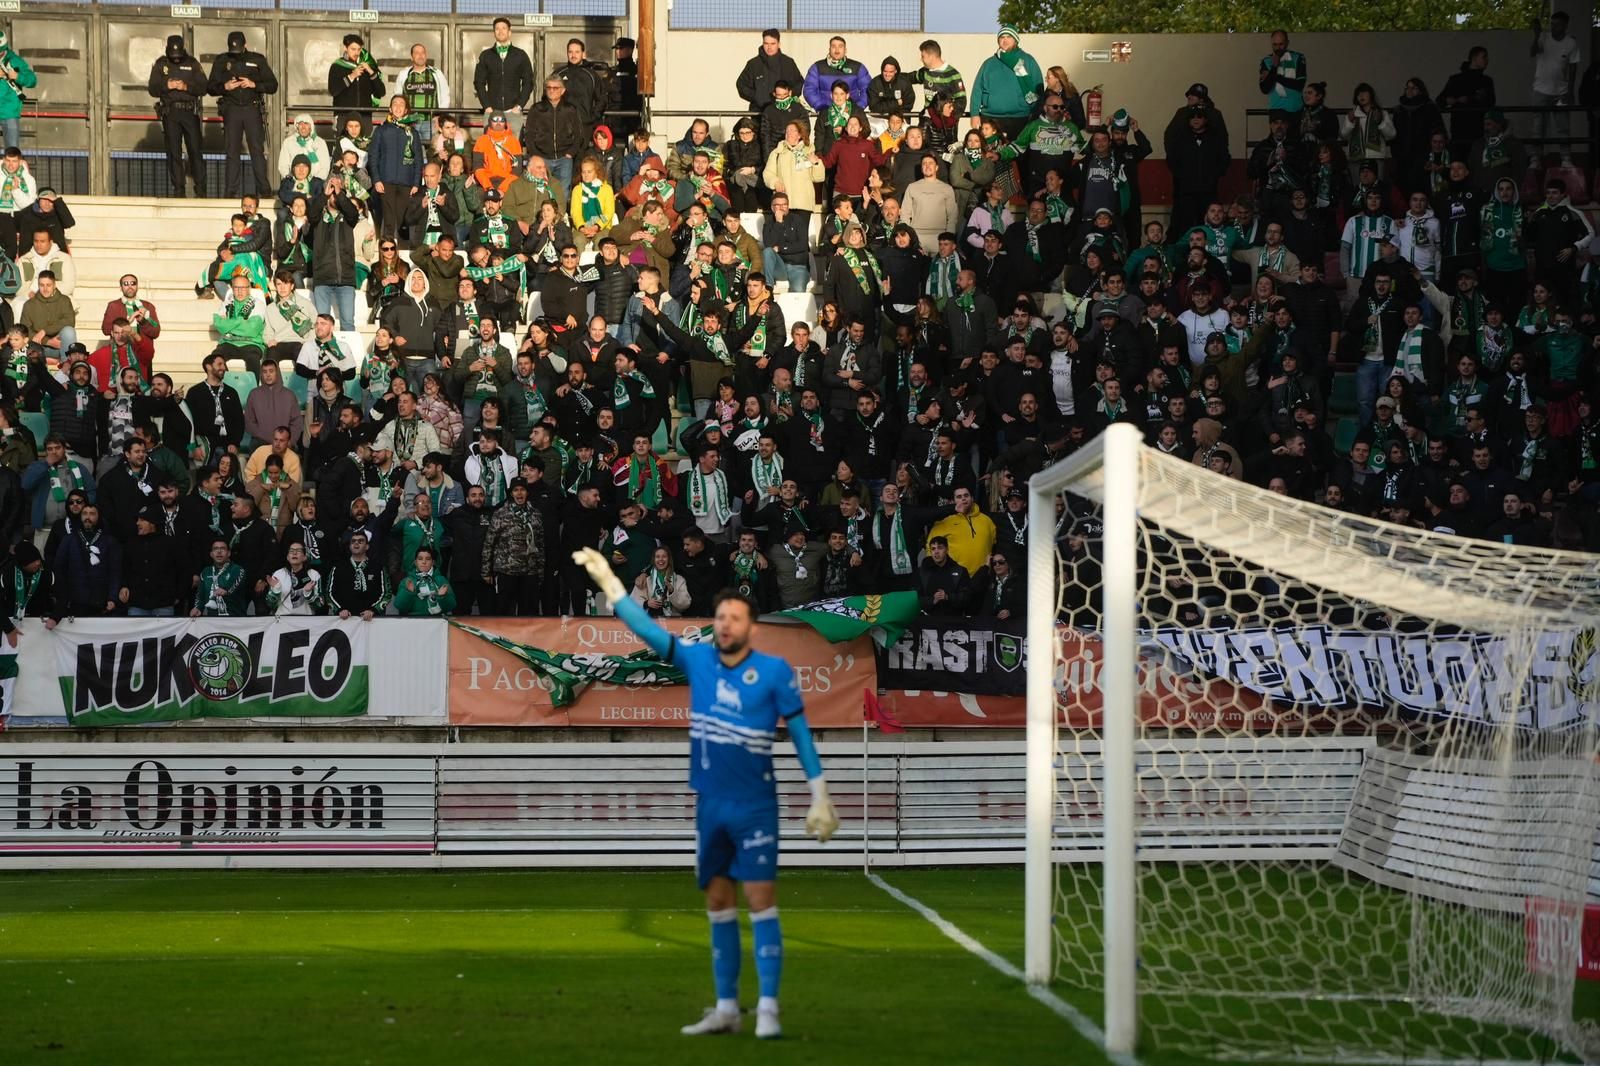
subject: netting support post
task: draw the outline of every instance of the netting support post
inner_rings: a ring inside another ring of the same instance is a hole
[[[1139,453],[1141,438],[1137,427],[1124,424],[1111,426],[1105,433],[1102,572],[1102,667],[1099,679],[1102,697],[1104,848],[1103,852],[1104,1022],[1108,1052],[1133,1053],[1137,1040],[1137,928],[1138,888],[1136,864],[1137,819],[1136,814],[1137,780],[1135,743],[1138,724],[1137,642]]]
[[[1028,583],[1026,640],[1030,664],[1026,674],[1025,976],[1030,983],[1043,984],[1053,979],[1053,939],[1052,920],[1055,889],[1052,844],[1055,801],[1056,709],[1055,676],[1057,640],[1055,630],[1058,602],[1055,491],[1033,484],[1029,492]]]

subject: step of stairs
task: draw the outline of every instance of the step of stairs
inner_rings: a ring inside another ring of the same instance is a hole
[[[155,304],[163,333],[156,342],[155,370],[169,373],[180,386],[199,380],[201,358],[216,345],[210,326],[218,301],[197,299],[192,288],[240,205],[235,199],[185,200],[125,197],[74,197],[70,204],[77,224],[69,235],[78,278],[74,295],[80,340],[92,349],[101,340],[100,319],[107,303],[118,296],[120,277],[131,272],[140,278],[140,295]]]

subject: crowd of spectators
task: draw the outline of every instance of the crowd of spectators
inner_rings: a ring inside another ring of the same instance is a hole
[[[247,189],[196,294],[216,302],[217,345],[187,390],[151,368],[160,317],[130,273],[106,307],[95,351],[77,340],[69,212],[11,146],[0,166],[4,367],[0,379],[0,538],[15,546],[0,585],[14,612],[52,618],[114,614],[556,615],[601,609],[572,551],[597,546],[652,613],[697,616],[729,584],[775,610],[834,595],[916,590],[928,614],[1009,618],[1023,610],[1028,478],[1118,421],[1134,422],[1159,450],[1291,496],[1404,524],[1506,542],[1600,548],[1600,413],[1594,408],[1595,284],[1588,217],[1571,205],[1560,147],[1526,204],[1528,155],[1498,109],[1486,51],[1476,47],[1437,97],[1412,77],[1391,109],[1364,83],[1342,110],[1278,31],[1258,75],[1271,114],[1267,137],[1243,154],[1203,83],[1191,84],[1159,131],[1174,192],[1170,223],[1146,219],[1139,174],[1154,145],[1136,117],[1078,92],[1061,66],[1042,66],[1007,27],[970,84],[925,40],[912,67],[885,57],[874,76],[838,36],[803,72],[769,30],[734,86],[751,110],[719,141],[699,118],[663,153],[639,124],[628,40],[611,68],[591,61],[580,39],[542,83],[500,19],[471,80],[484,128],[473,136],[422,45],[391,84],[354,33],[328,77],[342,135],[331,145],[303,115],[279,146],[280,186],[266,199]],[[1533,44],[1545,84],[1573,90],[1578,59],[1559,17]],[[179,40],[151,74],[157,97],[195,91]],[[270,67],[245,77],[233,48],[208,90],[269,92]],[[1327,424],[1334,389],[1353,380],[1357,415],[1339,454]],[[1252,191],[1223,201],[1217,191],[1241,162]],[[35,440],[20,412],[46,412],[49,432]],[[356,292],[364,291],[372,340],[360,341]],[[1078,518],[1064,509],[1057,537],[1079,537]]]

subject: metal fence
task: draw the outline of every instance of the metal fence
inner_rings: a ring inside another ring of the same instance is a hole
[[[670,29],[739,30],[758,30],[770,27],[798,31],[902,31],[919,32],[939,28],[928,26],[923,0],[878,0],[868,5],[853,0],[673,0],[670,11]]]

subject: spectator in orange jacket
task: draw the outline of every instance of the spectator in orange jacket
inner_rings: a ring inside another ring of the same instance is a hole
[[[490,116],[488,129],[473,145],[474,180],[485,190],[493,188],[504,192],[506,186],[517,179],[517,170],[524,151],[515,134],[511,132],[506,115],[496,110]]]

